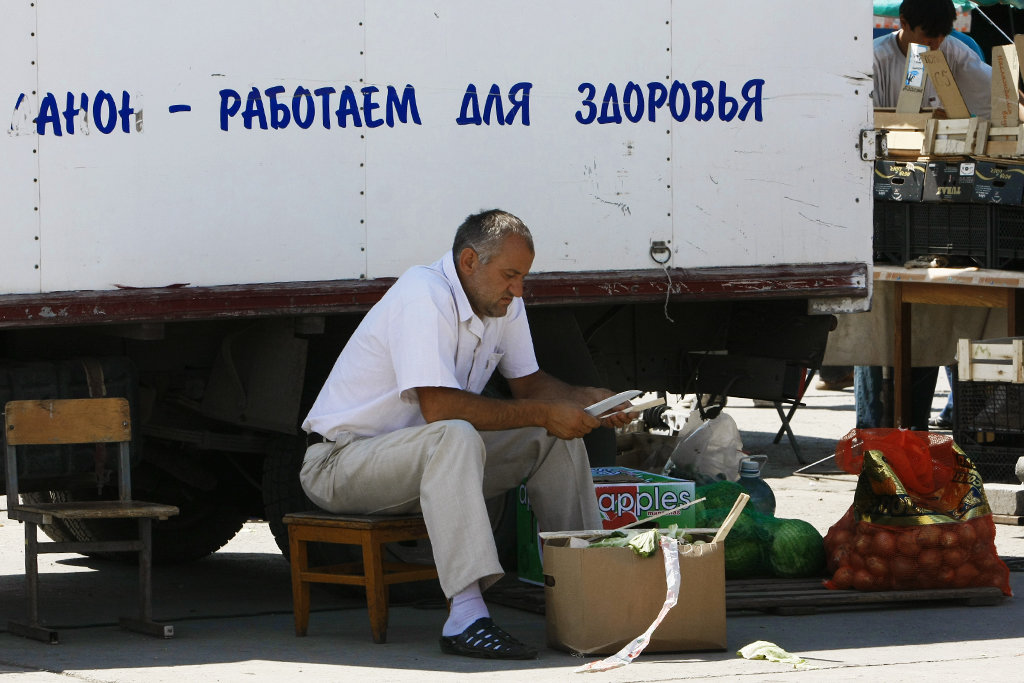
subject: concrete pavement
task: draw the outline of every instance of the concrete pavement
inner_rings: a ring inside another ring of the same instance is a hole
[[[587,660],[542,647],[539,660],[526,662],[487,662],[441,655],[436,642],[445,611],[436,601],[392,607],[387,644],[374,645],[364,607],[351,597],[315,589],[308,637],[297,638],[293,629],[288,569],[264,523],[252,522],[221,551],[201,561],[180,566],[158,567],[154,574],[154,611],[157,619],[175,624],[176,637],[167,641],[118,630],[115,617],[132,610],[135,570],[73,555],[49,555],[41,558],[43,614],[62,628],[60,645],[48,646],[0,632],[0,679],[19,683],[173,681],[200,679],[207,681],[443,681],[485,679],[492,681],[557,681],[577,679],[574,669]],[[1023,680],[1020,667],[1024,653],[1024,605],[1016,597],[990,608],[947,605],[837,611],[798,616],[775,616],[756,612],[728,614],[728,650],[708,653],[644,654],[630,666],[596,675],[606,681],[658,681],[741,677],[754,681],[928,680],[937,681]],[[800,466],[785,439],[777,445],[770,443],[780,423],[773,410],[734,398],[726,410],[738,421],[747,451],[770,455],[765,477],[777,494],[777,516],[803,518],[824,533],[852,503],[854,476],[837,473],[830,459],[807,471],[815,476],[793,475]],[[807,462],[827,457],[838,439],[853,426],[852,390],[839,392],[811,391],[792,422]],[[21,526],[0,516],[0,629],[23,610]],[[517,637],[539,646],[545,642],[544,617],[530,612],[492,604],[494,619]],[[735,651],[754,640],[769,640],[807,660],[807,668],[739,658]],[[1024,557],[1024,527],[997,525],[997,548],[1001,556]],[[1010,580],[1017,595],[1024,591],[1024,573],[1013,572]],[[945,399],[936,395],[936,411]]]

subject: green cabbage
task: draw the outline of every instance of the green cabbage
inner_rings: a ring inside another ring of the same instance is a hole
[[[768,554],[769,565],[773,575],[782,578],[800,578],[820,575],[825,565],[824,541],[820,533],[808,522],[797,519],[781,519],[776,527]]]

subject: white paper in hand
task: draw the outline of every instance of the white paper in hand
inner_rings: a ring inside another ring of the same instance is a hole
[[[596,417],[624,402],[631,400],[642,393],[640,390],[628,390],[593,404],[585,408],[585,412]]]

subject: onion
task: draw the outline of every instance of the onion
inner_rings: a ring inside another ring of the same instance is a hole
[[[967,554],[962,549],[955,547],[946,549],[942,552],[943,564],[954,569],[962,565],[967,558]]]
[[[938,587],[948,587],[952,585],[954,580],[955,571],[952,567],[946,566],[940,566],[937,573],[935,575],[935,579]]]
[[[877,577],[883,579],[888,579],[890,574],[890,568],[888,562],[879,556],[872,555],[865,558],[865,566],[867,570]]]
[[[966,587],[971,586],[978,577],[980,572],[972,563],[965,563],[956,568],[953,582],[955,587]]]
[[[855,570],[859,570],[864,569],[865,565],[864,560],[864,556],[858,553],[854,549],[846,556],[846,564]]]
[[[872,538],[868,534],[862,533],[858,533],[854,541],[854,549],[857,554],[865,557],[871,553],[873,544]]]
[[[834,544],[837,546],[848,545],[852,540],[853,536],[850,530],[844,529],[840,529],[833,527],[827,535],[826,539],[829,544]]]
[[[851,547],[848,543],[834,548],[828,555],[827,568],[830,571],[834,572],[846,563],[846,560],[851,551]]]
[[[920,546],[918,545],[915,530],[911,529],[907,529],[896,534],[896,548],[898,553],[906,557],[912,558],[916,558],[920,551]]]
[[[959,536],[961,548],[969,549],[973,545],[977,537],[977,535],[973,525],[971,522],[966,522],[957,525],[957,532]]]
[[[835,588],[840,589],[848,589],[852,587],[854,574],[854,570],[848,567],[841,567],[835,571],[832,580],[832,582]]]
[[[935,546],[939,545],[941,538],[941,531],[937,526],[929,524],[919,527],[916,534],[918,544],[923,548]]]
[[[939,550],[931,549],[923,549],[919,554],[917,560],[920,567],[924,570],[934,570],[941,566],[942,562],[942,555]]]
[[[873,550],[875,554],[884,557],[891,557],[896,551],[896,536],[891,532],[881,528],[873,537]]]
[[[915,561],[905,556],[897,555],[892,560],[891,567],[894,583],[893,587],[896,589],[913,588],[917,582],[918,569]]]
[[[854,572],[852,580],[852,584],[855,589],[863,591],[868,591],[875,590],[876,577],[867,570],[865,569],[861,569]]]

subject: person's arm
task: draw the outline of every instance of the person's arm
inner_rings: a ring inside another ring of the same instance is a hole
[[[527,376],[508,380],[513,396],[519,398],[563,399],[576,403],[581,409],[612,396],[617,393],[605,388],[571,385],[550,375],[541,369]],[[626,415],[617,415],[600,421],[606,427],[620,427],[630,422],[633,417]],[[628,402],[617,407],[627,408]]]
[[[467,421],[479,430],[496,430],[535,426],[542,427],[557,438],[568,439],[579,438],[601,425],[601,421],[585,412],[580,404],[575,401],[550,397],[501,399],[482,396],[462,390],[444,387],[417,387],[417,393],[421,411],[427,423],[449,419],[459,419]]]
[[[507,380],[512,393],[515,398],[558,398],[573,401],[583,408],[605,398],[614,395],[614,392],[591,387],[575,386],[562,381],[541,370],[526,376]]]

